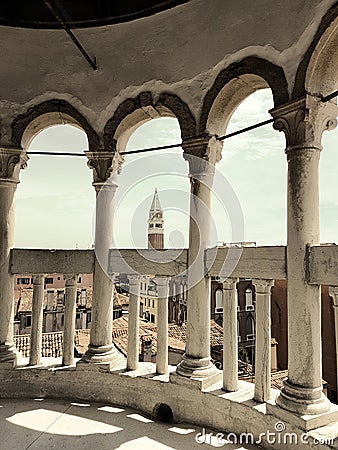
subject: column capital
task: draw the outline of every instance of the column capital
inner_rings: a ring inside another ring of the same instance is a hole
[[[77,284],[77,279],[78,275],[73,273],[69,273],[62,275],[64,276],[65,286],[73,286]]]
[[[190,175],[194,176],[206,172],[214,172],[214,166],[221,160],[222,154],[223,142],[216,139],[216,136],[205,135],[207,136],[198,137],[185,140],[182,143],[182,147],[184,151],[183,157],[189,162]]]
[[[107,181],[111,177],[121,172],[124,159],[120,153],[116,151],[105,151],[103,150],[94,152],[90,151],[85,152],[88,159],[87,164],[89,168],[93,170],[93,185],[96,187],[102,187]],[[111,184],[115,184],[115,180],[112,180]]]
[[[39,285],[44,284],[44,275],[40,273],[36,274],[33,273],[32,276],[33,280],[33,284],[35,285]]]
[[[163,286],[165,287],[169,285],[169,277],[165,277],[163,276],[161,277],[157,276],[152,280],[159,286]]]
[[[4,182],[19,183],[19,172],[27,166],[27,162],[29,158],[24,152],[21,147],[2,147],[0,144],[0,181]]]
[[[274,120],[273,127],[279,131],[283,131],[286,137],[286,141],[287,147],[285,152],[289,155],[290,150],[305,149],[322,150],[321,141],[323,132],[334,129],[337,125],[338,108],[336,104],[329,102],[324,103],[317,97],[307,95],[304,97],[269,111]]]
[[[238,278],[222,278],[221,276],[221,281],[223,285],[223,290],[235,290],[237,286],[237,284],[239,280]]]
[[[256,294],[270,294],[271,289],[274,285],[274,280],[270,279],[252,279],[252,284],[254,285]]]
[[[330,286],[329,289],[329,295],[332,299],[333,301],[333,305],[334,307],[338,307],[338,286]]]
[[[141,275],[137,274],[131,274],[133,275],[128,275],[129,284],[132,285],[138,285],[141,281],[141,277],[142,279]]]

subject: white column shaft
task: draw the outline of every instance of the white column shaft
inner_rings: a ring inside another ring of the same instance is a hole
[[[274,282],[270,280],[254,280],[251,281],[255,287],[256,297],[256,322],[255,361],[255,388],[254,399],[258,402],[264,402],[270,399],[271,395],[271,305],[271,288]]]
[[[239,279],[230,279],[223,281],[223,389],[230,392],[238,390],[238,348],[237,325],[237,290],[236,286]]]
[[[128,339],[127,362],[127,370],[137,370],[139,363],[139,325],[140,303],[140,277],[136,276],[130,276],[129,279],[129,297],[128,320]]]
[[[188,273],[190,288],[188,292],[187,319],[187,335],[186,354],[191,357],[201,359],[210,358],[210,278],[204,275],[204,250],[208,247],[210,238],[210,217],[206,213],[206,209],[210,209],[211,203],[211,195],[209,186],[197,179],[191,178],[190,215],[188,263]]]
[[[29,365],[41,365],[42,347],[42,337],[43,315],[44,286],[44,276],[39,274],[33,276],[33,289],[32,312],[31,337],[30,342],[30,352]]]
[[[15,201],[16,183],[4,180],[0,180],[0,362],[5,361],[10,361],[15,360],[13,334],[14,312],[14,277],[9,273],[10,263],[10,252],[14,242],[14,227]]]
[[[63,353],[62,364],[65,366],[69,366],[74,365],[74,354],[75,332],[76,306],[77,279],[77,275],[71,274],[73,275],[64,275],[65,281],[65,300],[64,319],[63,342]]]
[[[168,372],[168,307],[169,285],[169,279],[162,277],[160,278],[156,278],[155,280],[158,286],[158,296],[157,313],[158,317],[157,324],[157,345],[156,368],[156,372],[159,374],[164,374]]]
[[[109,250],[112,246],[113,216],[113,201],[117,185],[115,181],[110,180],[106,183],[94,183],[97,192],[96,205],[95,251],[95,256],[93,286],[92,319],[91,325],[90,342],[87,352],[82,359],[87,362],[100,363],[109,363],[117,366],[123,361],[123,357],[118,351],[112,342],[113,295],[114,287],[113,281],[108,274]]]
[[[306,256],[306,248],[308,244],[314,245],[319,243],[319,187],[318,172],[320,149],[304,148],[292,151],[288,159],[288,199],[287,203],[288,211],[287,225],[288,231],[287,259],[288,263],[288,317],[289,321],[288,330],[289,347],[288,366],[288,378],[291,383],[297,386],[302,386],[306,388],[319,388],[322,384],[321,351],[321,309],[320,286],[307,284],[304,263]],[[308,345],[304,346],[304,338]]]

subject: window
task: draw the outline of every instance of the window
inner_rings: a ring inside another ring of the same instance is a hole
[[[59,277],[58,275],[57,280],[60,281],[61,279],[60,275]]]
[[[52,277],[46,277],[45,280],[45,285],[49,284],[53,284],[54,281]]]
[[[23,284],[30,284],[30,278],[19,278],[18,277],[17,282],[18,285]]]
[[[247,318],[247,340],[251,340],[255,339],[255,322],[254,320],[251,316]]]
[[[253,300],[253,296],[252,289],[248,288],[247,288],[245,292],[246,310],[246,311],[250,311],[254,310]]]
[[[154,300],[152,300],[152,308],[154,308],[155,307]]]
[[[157,228],[162,228],[162,224],[156,223],[155,226]]]
[[[151,314],[151,321],[150,319],[151,323],[155,323],[155,315],[153,314]]]
[[[78,283],[81,283],[82,282],[82,278],[80,275],[78,278]]]
[[[32,317],[30,316],[26,316],[26,327],[31,327],[31,323]]]
[[[153,228],[154,226],[154,224],[152,222],[150,225],[150,228]]]
[[[240,322],[238,318],[237,320],[237,338],[240,343],[241,339],[241,335],[240,328]]]
[[[223,310],[223,294],[221,289],[217,289],[215,293],[215,304],[216,302],[215,308],[215,312],[222,312]]]

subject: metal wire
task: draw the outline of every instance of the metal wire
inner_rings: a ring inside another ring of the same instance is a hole
[[[321,102],[327,102],[334,98],[338,96],[338,90],[326,96],[321,99]]]
[[[247,132],[261,127],[271,123],[275,120],[273,119],[270,119],[263,121],[236,131],[222,136],[216,136],[216,140],[223,141],[227,139]],[[163,150],[167,149],[178,148],[182,146],[182,142],[174,144],[140,149],[134,149],[129,151],[121,152],[121,155],[126,155],[142,153]],[[29,155],[38,155],[55,156],[86,157],[85,153],[59,152],[30,151],[26,153]],[[338,90],[326,96],[321,99],[321,102],[327,102],[334,98],[338,96]]]

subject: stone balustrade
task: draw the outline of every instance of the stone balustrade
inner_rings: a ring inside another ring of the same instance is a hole
[[[228,395],[239,395],[241,390],[238,378],[237,300],[236,284],[240,277],[251,278],[256,294],[256,322],[255,339],[256,343],[255,366],[255,383],[251,398],[257,403],[268,402],[269,414],[278,415],[282,408],[273,404],[275,395],[272,395],[270,383],[271,374],[270,343],[271,338],[270,325],[270,293],[275,279],[287,279],[286,268],[286,247],[270,247],[242,248],[238,264],[229,278],[221,275],[229,251],[226,247],[206,250],[204,259],[208,270],[206,277],[219,276],[223,284],[223,319],[224,331],[223,354],[223,371],[212,375],[211,382],[196,378],[202,389],[221,381],[222,390]],[[154,372],[161,376],[169,383],[187,383],[189,379],[176,372],[168,376],[168,302],[169,290],[168,283],[170,278],[182,274],[188,267],[187,250],[167,250],[160,252],[153,250],[119,250],[115,249],[110,251],[109,262],[110,275],[123,270],[130,278],[130,299],[127,360],[123,366],[126,373],[132,370],[136,377],[140,368],[139,357],[139,322],[140,284],[143,276],[151,274],[158,286],[158,348],[156,365]],[[65,313],[62,364],[64,367],[75,366],[74,355],[76,282],[78,273],[92,273],[94,265],[94,250],[42,250],[12,249],[11,254],[10,276],[28,273],[33,275],[33,300],[31,342],[29,365],[33,367],[41,364],[42,326],[41,322],[44,276],[48,273],[63,273],[66,281],[65,294]],[[309,247],[307,257],[308,283],[323,284],[328,282],[331,286],[330,294],[337,305],[338,291],[333,286],[338,285],[338,245]],[[305,428],[313,429],[318,422],[311,423],[306,421]],[[121,363],[119,367],[109,366],[109,370],[121,369]],[[330,264],[326,263],[329,254]],[[87,362],[86,367],[93,365]]]

